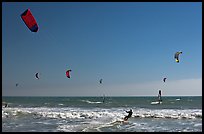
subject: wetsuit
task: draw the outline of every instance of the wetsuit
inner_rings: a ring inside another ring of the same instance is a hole
[[[124,121],[129,120],[127,119],[131,117],[133,112],[132,111],[132,110],[128,111],[125,111],[129,114],[123,118],[125,119],[123,120],[126,120]]]

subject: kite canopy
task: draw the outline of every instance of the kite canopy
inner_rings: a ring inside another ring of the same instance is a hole
[[[21,17],[24,22],[29,29],[33,32],[37,32],[38,30],[38,25],[35,19],[30,10],[31,9],[28,9],[24,11],[21,15]]]
[[[69,78],[70,78],[70,74],[71,70],[67,70],[66,72],[66,76]]]
[[[101,85],[102,83],[102,79],[101,78],[99,82],[100,82]]]
[[[165,82],[167,78],[163,78],[164,83]]]
[[[174,56],[176,62],[179,63],[179,55],[183,53],[180,51],[181,52],[176,52]]]
[[[39,73],[36,73],[35,76],[36,79],[39,79]]]

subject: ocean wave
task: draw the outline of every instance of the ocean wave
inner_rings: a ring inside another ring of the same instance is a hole
[[[32,116],[48,118],[67,119],[67,118],[72,119],[100,119],[104,120],[109,119],[122,119],[127,114],[123,108],[116,109],[116,108],[109,109],[95,108],[91,109],[73,108],[54,108],[40,107],[38,108],[2,108],[2,118],[15,117],[19,117],[27,115],[32,115]],[[167,109],[155,110],[149,109],[133,109],[133,113],[132,118],[164,118],[169,119],[167,118],[174,119],[194,119],[198,118],[202,119],[202,109],[188,109],[184,110],[172,109]]]

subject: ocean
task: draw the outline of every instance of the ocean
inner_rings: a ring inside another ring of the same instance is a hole
[[[152,101],[156,101],[157,97],[116,97],[106,96],[103,104],[103,97],[6,97],[2,96],[2,102],[8,103],[8,107],[2,107],[2,132],[202,132],[202,96],[162,96],[162,104],[151,104]],[[127,122],[122,122],[123,118],[127,115],[126,111],[130,110],[131,108],[133,112],[131,119],[130,117]]]

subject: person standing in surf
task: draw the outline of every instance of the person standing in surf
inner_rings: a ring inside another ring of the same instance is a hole
[[[131,117],[133,113],[132,109],[129,110],[131,111],[127,111],[125,112],[129,114],[128,115],[124,117],[124,121],[125,121],[129,120],[127,119]]]

